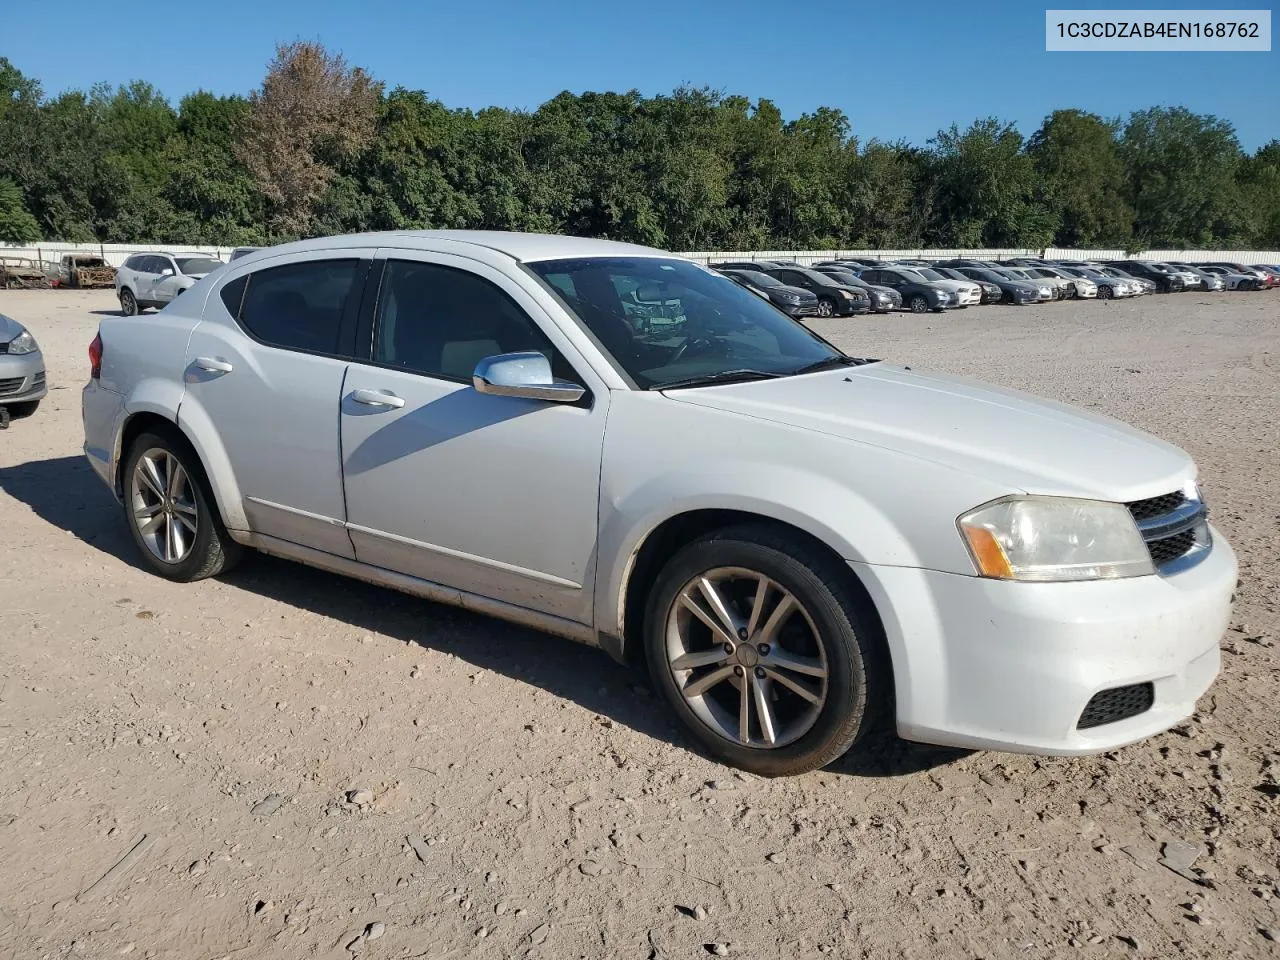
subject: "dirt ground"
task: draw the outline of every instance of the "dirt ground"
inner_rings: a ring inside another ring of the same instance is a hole
[[[1059,759],[942,750],[882,738],[824,772],[774,782],[738,774],[698,755],[636,676],[593,649],[260,556],[220,580],[177,586],[141,571],[119,509],[82,458],[78,391],[88,375],[87,347],[111,292],[0,292],[0,309],[30,326],[47,356],[51,393],[36,415],[0,433],[0,956],[24,958],[485,957],[595,958],[796,957],[1276,957],[1280,944],[1280,716],[1277,707],[1280,566],[1280,293],[1218,294],[825,321],[817,326],[850,352],[981,377],[1113,414],[1183,446],[1196,457],[1215,520],[1240,553],[1242,581],[1221,675],[1194,719],[1173,732],[1103,757]],[[1158,862],[1169,840],[1199,845],[1199,857],[1184,877]],[[347,802],[354,789],[369,790],[370,803]]]

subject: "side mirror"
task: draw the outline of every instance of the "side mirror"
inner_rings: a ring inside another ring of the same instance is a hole
[[[490,395],[516,397],[566,403],[577,401],[586,393],[585,388],[578,384],[554,380],[548,358],[540,352],[518,352],[487,357],[478,363],[473,374],[473,386],[477,392]]]
[[[172,268],[168,267],[163,267],[160,272],[159,275],[164,277],[173,276],[175,272]]]

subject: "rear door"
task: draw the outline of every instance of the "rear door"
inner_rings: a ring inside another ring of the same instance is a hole
[[[142,257],[136,269],[135,280],[136,289],[135,294],[138,301],[148,303],[155,302],[154,288],[163,259],[155,255],[147,255]]]
[[[179,420],[203,421],[191,427],[196,434],[216,436],[229,459],[249,525],[254,532],[349,558],[355,554],[345,528],[346,514],[342,484],[338,410],[348,363],[354,351],[356,316],[373,252],[370,248],[313,251],[282,256],[229,272],[211,290],[187,348],[186,391]]]

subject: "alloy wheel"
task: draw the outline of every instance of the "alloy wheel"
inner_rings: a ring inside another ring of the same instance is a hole
[[[199,516],[193,483],[186,470],[173,454],[163,448],[156,447],[146,450],[136,463],[132,480],[131,515],[141,540],[153,556],[165,563],[176,564],[186,559],[193,549],[198,529]]]
[[[831,301],[824,299],[820,299],[818,305],[818,315],[822,317],[830,317],[834,314],[834,309]]]
[[[126,289],[121,292],[120,297],[121,308],[123,315],[128,316],[136,315],[139,311],[136,299],[132,292]]]
[[[711,569],[690,579],[679,591],[668,612],[665,631],[666,660],[676,687],[697,719],[717,735],[737,745],[766,750],[792,743],[813,728],[827,699],[829,667],[824,642],[807,610],[788,589],[757,571],[738,567]]]
[[[925,297],[920,295],[916,295],[911,298],[910,305],[911,311],[915,313],[923,313],[929,311],[929,306]]]

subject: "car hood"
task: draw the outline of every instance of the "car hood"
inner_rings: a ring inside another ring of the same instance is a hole
[[[673,400],[788,425],[899,452],[990,480],[1014,491],[1093,498],[1125,502],[1177,491],[1195,476],[1194,464],[1184,451],[1114,419],[975,380],[917,371],[898,365],[875,363],[814,374],[722,386],[669,391],[666,395]]]
[[[765,288],[764,289],[792,295],[797,297],[804,302],[817,300],[817,295],[811,291],[801,287],[786,285],[782,285]]]
[[[0,313],[0,343],[7,343],[16,337],[25,330],[24,326],[16,321]]]

